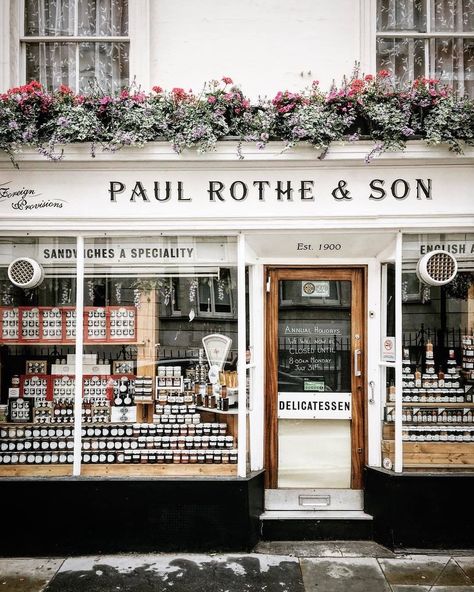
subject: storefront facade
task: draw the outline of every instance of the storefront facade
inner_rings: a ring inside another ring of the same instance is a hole
[[[333,145],[323,161],[312,148],[298,147],[284,153],[279,143],[270,143],[265,152],[246,147],[243,160],[236,159],[233,142],[221,142],[213,155],[176,154],[162,142],[90,159],[84,146],[69,146],[62,161],[53,164],[26,150],[18,159],[19,170],[1,158],[1,355],[2,421],[0,473],[12,524],[20,524],[19,534],[1,548],[3,553],[40,552],[106,550],[244,548],[263,538],[373,538],[393,547],[468,546],[469,528],[451,497],[473,488],[474,406],[472,387],[474,239],[472,197],[474,153],[452,156],[446,148],[429,148],[413,140],[404,153],[386,153],[369,165],[364,162],[366,143]],[[440,267],[457,265],[455,283],[428,285],[415,273],[420,258],[439,249],[451,255]],[[64,534],[65,513],[38,519],[38,529],[30,530],[28,501],[68,498],[70,529]],[[431,528],[430,516],[442,506],[443,529]]]

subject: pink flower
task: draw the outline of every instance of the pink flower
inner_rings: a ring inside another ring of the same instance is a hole
[[[242,102],[242,106],[246,109],[250,107],[250,101],[248,99],[244,99]]]
[[[172,89],[172,93],[174,97],[177,101],[185,99],[187,95],[183,88],[176,87]]]
[[[211,95],[207,98],[208,103],[212,104],[216,103],[217,100],[215,96]]]
[[[381,78],[386,78],[390,76],[390,72],[387,70],[383,69],[378,72],[378,76]]]
[[[226,85],[229,84],[233,84],[233,80],[229,77],[224,76],[222,79],[222,80]]]
[[[369,74],[364,77],[365,82],[366,81],[369,82],[373,81],[374,78],[373,75]]]
[[[163,91],[162,87],[158,86],[153,86],[152,89],[155,93],[159,94],[163,92]]]

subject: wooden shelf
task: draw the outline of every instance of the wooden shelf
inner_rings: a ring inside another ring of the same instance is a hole
[[[474,442],[411,442],[403,441],[403,467],[414,467],[425,466],[431,468],[439,467],[448,468],[467,468],[474,465]],[[395,445],[394,440],[382,440],[382,456],[388,456],[394,463],[394,453]]]
[[[456,408],[474,408],[474,403],[470,402],[458,403],[444,402],[403,402],[402,405],[404,407],[414,407],[437,408],[441,407]],[[386,403],[386,407],[395,407],[395,402]]]
[[[81,476],[112,476],[123,477],[146,476],[237,476],[237,464],[111,464],[107,465],[93,464],[81,464]],[[0,465],[0,477],[26,477],[30,476],[35,477],[72,476],[72,465],[59,464],[51,465]]]
[[[201,406],[197,406],[196,409],[198,410],[207,412],[212,413],[226,415],[238,415],[238,409],[231,409],[227,411],[220,410],[216,408],[212,408]],[[248,413],[248,410],[245,412]]]

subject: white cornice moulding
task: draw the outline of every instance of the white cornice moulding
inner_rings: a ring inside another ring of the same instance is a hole
[[[390,163],[408,166],[414,166],[427,162],[442,165],[472,165],[474,161],[474,147],[466,146],[463,154],[454,154],[446,145],[428,146],[422,141],[409,141],[405,150],[396,152],[386,152],[374,158],[368,165],[364,159],[374,146],[373,142],[365,141],[332,143],[324,158],[319,158],[322,151],[306,144],[301,144],[287,150],[283,142],[271,142],[263,149],[257,148],[255,144],[245,142],[242,146],[243,160],[238,157],[238,140],[226,140],[218,142],[215,152],[199,153],[194,149],[188,149],[177,155],[168,142],[152,142],[143,147],[125,147],[115,152],[104,151],[96,147],[95,157],[90,157],[90,144],[82,143],[56,146],[56,152],[65,151],[62,160],[54,162],[48,160],[33,148],[26,147],[14,155],[21,168],[30,163],[35,168],[48,168],[53,171],[56,166],[66,170],[69,166],[79,163],[86,168],[114,168],[126,162],[134,163],[134,167],[147,168],[155,162],[164,162],[178,167],[183,163],[192,163],[198,167],[200,163],[209,168],[209,162],[225,162],[235,168],[252,168],[252,163],[272,165],[280,167],[283,162],[313,167],[338,166],[345,161],[351,166],[366,166],[376,168],[379,163],[384,166]],[[3,152],[0,156],[0,168],[7,169],[13,167],[8,156]]]

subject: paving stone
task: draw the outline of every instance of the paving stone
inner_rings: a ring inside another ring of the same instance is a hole
[[[199,589],[208,592],[305,592],[298,560],[291,557],[262,555],[199,555],[187,554],[183,557],[175,555],[131,555],[75,558],[66,560],[61,569],[47,588],[47,592],[99,592],[119,590],[123,592],[194,592]]]
[[[405,584],[431,586],[435,583],[442,571],[449,561],[449,557],[415,555],[413,556],[408,556],[402,559],[380,559],[379,563],[389,583],[399,585]]]
[[[468,586],[474,584],[470,579],[456,562],[452,559],[450,559],[447,565],[435,583],[435,586]]]
[[[429,586],[407,585],[395,585],[393,586],[392,587],[392,592],[430,592],[432,588]]]
[[[430,592],[473,592],[474,590],[474,586],[433,586],[430,590]]]
[[[62,559],[0,559],[0,592],[41,592],[60,567],[64,560]]]
[[[336,543],[341,552],[343,557],[363,557],[386,558],[395,558],[396,556],[392,551],[372,541],[338,541]]]
[[[281,555],[301,557],[342,557],[342,552],[339,547],[337,542],[303,541],[262,541],[255,547],[254,552],[275,555]]]
[[[346,558],[322,559],[301,559],[301,566],[306,592],[352,592],[390,592],[390,588],[375,558]]]
[[[474,556],[466,557],[455,556],[453,558],[456,562],[462,569],[466,575],[470,578],[470,579],[474,584]]]

